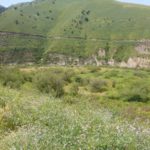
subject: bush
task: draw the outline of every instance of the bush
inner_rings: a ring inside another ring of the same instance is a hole
[[[1,68],[0,71],[0,79],[2,83],[3,86],[8,86],[10,88],[20,88],[22,84],[26,83],[25,82],[25,77],[19,70],[14,68],[12,69],[5,69]]]
[[[83,86],[88,85],[90,81],[89,80],[88,78],[83,78],[79,76],[75,76],[74,81],[79,85]]]
[[[78,95],[79,89],[78,84],[77,83],[73,83],[70,89],[70,91],[71,95],[75,96]]]
[[[53,88],[55,92],[55,96],[58,97],[62,97],[60,96],[64,95],[64,91],[63,86],[64,86],[64,82],[60,77],[59,79],[55,78],[52,83],[52,88]]]
[[[91,73],[95,73],[101,70],[101,68],[96,66],[90,66],[87,68],[89,68]]]
[[[82,78],[80,76],[76,76],[75,78],[75,82],[80,83],[82,82]]]
[[[95,79],[93,79],[90,83],[92,93],[93,92],[103,92],[107,90],[107,82],[103,80]]]
[[[147,83],[141,82],[137,83],[136,83],[132,85],[122,92],[121,97],[122,98],[125,100],[129,101],[130,102],[146,102],[150,101],[150,87]]]
[[[64,85],[64,80],[60,77],[56,76],[55,74],[51,74],[47,72],[43,72],[45,73],[40,73],[35,76],[34,81],[35,84],[39,91],[46,93],[52,93],[54,96],[59,97],[63,95],[64,93],[63,87]]]
[[[64,81],[71,83],[71,78],[73,77],[74,73],[72,70],[68,70],[63,73],[63,77]]]

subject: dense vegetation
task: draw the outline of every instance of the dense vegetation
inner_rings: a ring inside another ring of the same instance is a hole
[[[82,57],[86,57],[90,56],[99,50],[99,48],[105,48],[107,41],[110,46],[110,50],[109,57],[111,57],[114,49],[120,51],[114,54],[114,59],[119,60],[128,58],[126,52],[129,56],[134,53],[134,47],[136,43],[133,40],[150,39],[150,34],[149,27],[150,21],[149,17],[150,11],[150,7],[130,4],[126,4],[118,2],[114,0],[75,0],[77,1],[69,0],[37,0],[30,3],[26,3],[10,7],[9,9],[0,15],[0,31],[20,32],[46,36],[45,40],[30,36],[28,37],[22,37],[14,35],[2,36],[1,40],[1,44],[0,51],[4,50],[19,49],[23,51],[33,49],[44,49],[43,53],[45,55],[50,52],[56,53],[60,53],[68,55],[73,55]],[[120,54],[122,49],[119,47],[123,47],[126,51],[122,57]]]
[[[143,149],[148,150],[150,147],[149,138],[150,130],[149,126],[150,116],[150,79],[149,70],[136,70],[113,68],[106,68],[92,67],[87,67],[17,67],[1,67],[0,70],[0,145],[1,150],[14,149],[37,149],[41,150],[46,149],[66,149],[70,150],[83,149],[96,149],[105,150],[109,149],[128,150],[139,150]]]

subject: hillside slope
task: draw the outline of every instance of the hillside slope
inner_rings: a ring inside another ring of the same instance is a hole
[[[139,44],[139,40],[150,39],[150,16],[149,18],[150,11],[150,7],[145,6],[121,3],[114,0],[75,0],[77,1],[69,0],[37,0],[30,3],[25,3],[13,6],[0,15],[1,24],[0,22],[0,31],[3,31],[41,35],[45,37],[45,39],[41,39],[34,37],[28,37],[17,35],[13,35],[0,33],[1,37],[0,44],[1,44],[0,51],[6,51],[21,51],[35,51],[35,54],[42,57],[37,57],[37,60],[48,56],[48,53],[57,53],[77,57],[88,57],[96,53],[101,49],[105,49],[105,59],[109,59],[112,57],[117,60],[126,60],[129,56],[133,55],[137,55],[134,47]],[[120,52],[115,52],[123,49],[127,50],[120,54]],[[38,55],[36,52],[38,48]],[[28,54],[31,56],[32,54]],[[40,55],[44,54],[43,56]]]
[[[0,5],[0,13],[4,11],[5,9],[6,8]]]

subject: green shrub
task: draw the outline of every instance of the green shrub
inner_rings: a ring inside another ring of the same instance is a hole
[[[53,75],[55,76],[59,76],[60,77],[65,81],[69,83],[71,82],[71,79],[75,73],[74,72],[72,69],[66,69],[58,68],[54,68],[48,71],[47,72],[48,72]],[[46,70],[45,72],[46,73]]]
[[[90,81],[88,78],[83,78],[79,76],[75,76],[74,81],[79,84],[79,85],[84,86],[88,85]]]
[[[91,80],[90,85],[92,93],[93,92],[103,92],[107,90],[107,82],[103,80],[96,79],[92,79],[94,80]]]
[[[58,78],[55,78],[52,83],[52,88],[53,88],[55,92],[55,96],[58,97],[62,97],[60,96],[64,95],[64,91],[63,87],[64,85],[64,81],[60,78],[56,79]]]
[[[63,77],[64,81],[69,82],[67,83],[71,83],[71,78],[73,77],[74,73],[72,70],[68,70],[64,72],[63,73]]]
[[[80,83],[82,82],[82,78],[80,76],[76,76],[75,78],[75,82]]]
[[[39,91],[40,91],[44,93],[48,93],[52,90],[51,83],[51,79],[52,81],[51,77],[48,76],[50,75],[38,74],[35,76],[33,83],[34,81],[35,85]]]
[[[51,74],[48,72],[43,72],[45,73],[40,73],[35,76],[34,81],[33,81],[36,86],[38,90],[44,93],[52,93],[54,96],[59,97],[63,95],[64,93],[63,87],[64,85],[64,80],[60,77],[56,76],[55,74]]]
[[[79,87],[77,83],[73,83],[70,89],[70,94],[74,96],[78,95],[79,89]]]
[[[90,66],[87,68],[89,68],[91,73],[95,73],[101,70],[101,68],[96,66]]]
[[[2,83],[3,86],[7,86],[11,88],[20,88],[22,84],[26,83],[25,82],[25,79],[23,75],[19,70],[20,69],[13,68],[9,68],[11,69],[1,69],[0,72],[0,79]]]
[[[146,102],[150,101],[150,87],[148,83],[141,82],[137,82],[139,83],[136,83],[132,85],[122,92],[121,97],[122,99],[132,102],[132,101],[135,102]]]

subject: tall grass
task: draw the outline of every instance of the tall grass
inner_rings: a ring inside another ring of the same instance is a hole
[[[125,149],[130,150],[139,150],[144,149],[148,150],[150,148],[149,137],[150,132],[149,123],[150,123],[148,91],[149,89],[149,73],[146,71],[138,71],[140,72],[144,72],[145,76],[135,75],[135,70],[127,70],[122,69],[102,68],[94,72],[89,68],[64,68],[52,67],[43,69],[39,68],[31,70],[30,68],[22,69],[5,69],[5,75],[9,81],[12,75],[15,80],[10,81],[15,85],[17,80],[23,80],[19,86],[11,86],[8,84],[3,84],[4,75],[0,74],[0,145],[0,149],[4,150],[11,149],[29,149],[33,150],[54,149],[60,150],[93,149],[107,150],[108,149],[117,150],[115,149],[121,150]],[[135,94],[141,95],[140,100],[136,96]],[[20,78],[14,78],[15,73]],[[112,73],[114,69],[116,73]],[[79,81],[85,81],[82,83]],[[115,81],[115,86],[113,85]]]

